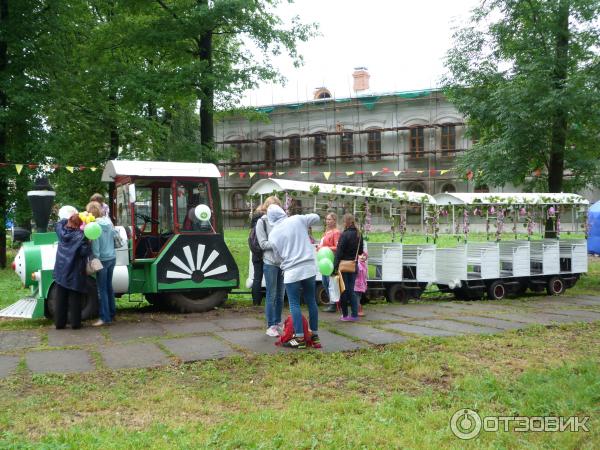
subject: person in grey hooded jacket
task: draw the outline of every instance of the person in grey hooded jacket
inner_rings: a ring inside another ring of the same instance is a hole
[[[302,315],[300,307],[300,293],[302,289],[303,298],[309,309],[309,325],[312,332],[313,346],[320,347],[320,341],[318,335],[318,310],[315,295],[315,287],[316,267],[314,247],[310,244],[308,228],[320,222],[320,218],[317,214],[297,215],[288,217],[280,206],[270,205],[267,211],[267,218],[273,228],[269,235],[269,241],[274,252],[275,257],[284,273],[284,283],[294,327],[294,338],[282,345],[293,348],[306,348],[306,343],[304,337]]]
[[[114,227],[109,217],[102,215],[102,210],[101,205],[97,202],[90,202],[85,209],[96,218],[96,223],[100,225],[102,233],[98,239],[92,241],[92,250],[95,258],[98,258],[101,262],[103,267],[100,271],[96,273],[96,277],[99,299],[99,307],[100,319],[92,325],[94,326],[101,326],[105,324],[109,324],[113,321],[116,314],[116,305],[112,282],[116,259],[116,255],[114,243]]]

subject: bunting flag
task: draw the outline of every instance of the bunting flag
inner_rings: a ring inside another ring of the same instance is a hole
[[[281,176],[285,174],[285,172],[277,172],[278,176]]]
[[[425,172],[422,170],[417,170],[416,173],[418,174],[422,174]]]
[[[97,167],[92,167],[89,169],[93,172],[95,172],[97,169]]]
[[[323,172],[323,174],[326,180],[329,180],[329,178],[331,174],[331,172]]]
[[[354,175],[354,172],[350,171],[346,171],[348,172],[345,172],[346,176],[350,176]]]
[[[377,175],[378,171],[371,171],[372,176],[373,176]]]
[[[394,171],[393,173],[395,174],[393,175],[397,177],[401,172],[402,171]]]
[[[466,172],[466,177],[469,181],[473,179],[473,172],[470,170],[468,170],[467,174]]]
[[[446,173],[450,171],[448,170],[440,170],[440,175],[444,175]]]
[[[21,174],[21,172],[24,166],[22,165],[24,164],[15,164],[15,169],[16,167],[17,174]]]
[[[250,179],[254,177],[253,176],[257,173],[255,172],[249,172],[249,175]]]
[[[228,176],[231,177],[235,174],[237,173],[235,172],[230,172],[229,171]]]
[[[74,173],[74,167],[72,166],[67,166],[65,167],[69,172]]]

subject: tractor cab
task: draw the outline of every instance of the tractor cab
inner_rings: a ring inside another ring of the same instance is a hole
[[[209,309],[205,304],[215,306],[224,300],[228,291],[238,286],[238,268],[223,239],[218,185],[219,171],[214,164],[144,161],[116,161],[108,161],[102,176],[102,181],[114,182],[114,200],[111,206],[111,216],[116,226],[128,239],[129,292],[142,292],[151,303],[166,302],[182,311],[193,312]],[[220,301],[205,301],[207,297]]]

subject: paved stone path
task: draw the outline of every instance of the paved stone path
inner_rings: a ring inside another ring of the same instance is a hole
[[[109,327],[99,328],[85,327],[80,330],[56,330],[50,327],[32,330],[14,331],[0,331],[0,379],[26,371],[34,373],[75,373],[106,369],[143,368],[226,357],[231,355],[262,354],[295,351],[273,345],[276,339],[266,336],[261,310],[257,308],[237,309],[226,308],[204,314],[176,315],[148,313],[130,314]],[[600,296],[561,297],[536,297],[525,300],[510,300],[499,303],[484,301],[463,302],[453,301],[407,304],[382,304],[365,306],[366,317],[357,323],[340,322],[336,314],[320,313],[320,336],[324,347],[323,352],[349,351],[372,346],[403,342],[420,337],[440,337],[470,334],[494,334],[528,327],[536,324],[543,325],[600,321]]]

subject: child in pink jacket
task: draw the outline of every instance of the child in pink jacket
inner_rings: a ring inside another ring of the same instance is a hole
[[[365,250],[358,258],[358,269],[355,282],[354,291],[354,295],[357,296],[357,302],[359,306],[359,316],[364,316],[363,308],[360,302],[361,297],[367,290],[367,286],[368,270],[367,261],[368,255]]]

